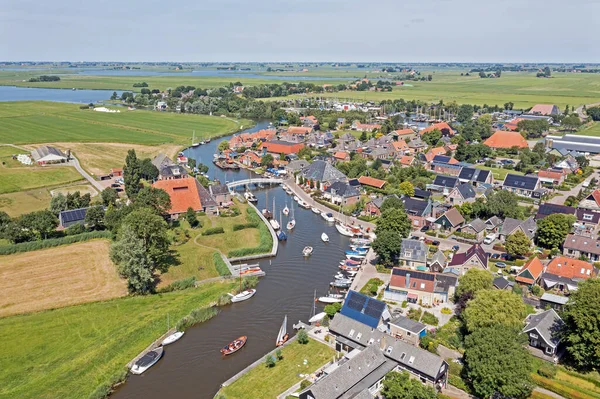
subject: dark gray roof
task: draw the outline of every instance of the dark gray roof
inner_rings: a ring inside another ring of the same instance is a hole
[[[540,205],[537,213],[535,217],[536,220],[542,219],[549,215],[556,213],[573,215],[576,209],[575,208],[563,205],[545,203]]]
[[[470,199],[475,198],[476,195],[472,185],[470,183],[466,182],[461,184],[456,187],[459,192],[463,198],[464,199]]]
[[[286,169],[293,171],[299,171],[308,166],[309,162],[305,160],[301,159],[297,160],[294,160],[289,163],[286,167]]]
[[[600,138],[591,136],[584,136],[567,134],[562,137],[552,136],[547,136],[546,140],[552,139],[552,148],[559,150],[576,151],[594,153],[600,153]]]
[[[65,154],[60,150],[54,147],[48,146],[40,146],[32,151],[31,154],[35,161],[36,161],[49,155],[53,155],[66,158]]]
[[[174,165],[174,163],[167,155],[163,153],[159,153],[152,161],[152,164],[160,171],[162,167],[170,165]]]
[[[525,176],[513,174],[507,174],[504,181],[503,186],[508,187],[520,189],[531,190],[531,191],[535,190],[539,180],[538,176]]]
[[[403,239],[401,245],[401,251],[400,258],[415,261],[421,262],[425,263],[427,259],[428,247],[423,241],[410,239]],[[407,253],[410,253],[410,256],[407,256]]]
[[[312,180],[317,180],[323,182],[331,182],[341,180],[345,181],[347,178],[344,174],[329,163],[325,161],[318,160],[313,162],[307,167],[302,170],[302,173],[305,178]]]
[[[431,196],[431,192],[430,192],[426,190],[422,190],[418,188],[415,188],[414,190],[414,194],[413,198],[418,198],[427,199]]]
[[[507,217],[504,222],[501,229],[500,234],[508,236],[516,231],[520,227],[527,236],[531,239],[535,236],[535,232],[537,231],[537,225],[532,216],[524,221]]]
[[[59,219],[61,222],[61,224],[75,222],[80,221],[84,221],[86,216],[87,210],[90,208],[79,208],[77,209],[67,210],[59,212]]]
[[[402,329],[410,332],[416,334],[418,334],[425,329],[426,329],[426,325],[417,321],[408,318],[400,315],[389,322],[389,323]]]
[[[486,229],[486,223],[482,220],[478,218],[474,220],[465,225],[466,226],[464,227],[469,226],[475,231],[478,233]]]
[[[433,183],[433,185],[435,185],[448,188],[452,188],[456,187],[459,181],[457,177],[452,176],[438,175],[435,179]]]
[[[576,216],[578,221],[583,222],[587,222],[595,224],[598,224],[600,221],[600,213],[578,208],[575,213]]]
[[[503,277],[498,277],[493,280],[493,286],[501,290],[505,289],[508,287],[513,285],[512,282]]]
[[[437,273],[435,276],[435,283],[434,292],[448,293],[451,287],[455,287],[458,283],[458,277],[451,274],[443,274]]]
[[[205,208],[212,207],[217,207],[218,205],[207,189],[205,188],[200,184],[196,181],[196,184],[199,195],[201,201],[201,205]]]
[[[342,196],[340,197],[346,198],[360,195],[360,192],[358,188],[347,183],[339,181],[335,181],[324,191],[330,193],[335,192],[335,195]]]
[[[213,185],[209,186],[209,190],[212,195],[218,195],[229,194],[229,190],[227,186],[227,185],[220,184],[218,185]]]
[[[438,250],[432,257],[429,263],[431,265],[435,263],[441,264],[442,268],[446,266],[447,258],[441,250]]]
[[[464,180],[472,182],[477,182],[482,183],[486,181],[489,176],[490,172],[489,170],[485,170],[467,167],[464,167],[458,176],[460,180]]]
[[[435,155],[432,161],[435,162],[444,164],[445,163],[449,163],[452,158],[452,157],[444,155]]]
[[[562,319],[559,316],[554,309],[551,309],[536,315],[530,315],[526,321],[527,323],[523,331],[528,332],[534,330],[542,337],[547,344],[555,348],[561,340],[557,337],[557,333],[563,323]]]
[[[543,301],[549,302],[557,304],[564,305],[568,302],[568,298],[566,297],[548,293],[544,293],[541,297],[540,299]]]
[[[406,196],[402,198],[404,206],[405,211],[410,215],[420,216],[424,216],[430,202],[424,200],[420,200],[412,198]]]
[[[503,220],[497,216],[493,216],[484,222],[488,228],[494,228],[502,224],[503,224]]]

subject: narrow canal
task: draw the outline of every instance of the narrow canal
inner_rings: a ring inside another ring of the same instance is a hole
[[[349,243],[349,239],[337,233],[335,227],[310,210],[300,208],[294,203],[296,226],[292,232],[288,232],[288,240],[280,245],[277,257],[258,262],[267,275],[261,279],[255,296],[248,301],[227,306],[213,319],[188,330],[182,340],[165,348],[165,357],[141,376],[133,376],[114,394],[114,398],[212,398],[223,382],[275,347],[275,340],[284,316],[288,315],[288,331],[292,331],[292,325],[300,320],[307,321],[313,309],[313,296],[316,289],[317,296],[326,294]],[[211,179],[217,177],[223,182],[245,179],[250,175],[250,171],[225,172],[215,167],[211,162],[218,143],[226,138],[221,138],[203,146],[187,149],[185,153],[210,167],[209,175]],[[280,186],[255,191],[259,209],[264,209],[267,195],[270,209],[275,198],[277,216],[286,204],[290,207],[293,200]],[[248,344],[238,353],[224,359],[218,351],[222,346],[241,335],[248,335]],[[304,259],[301,251],[307,244],[314,247],[313,256]],[[326,244],[319,238],[324,231],[329,235],[330,242]],[[266,127],[267,123],[262,122],[248,131],[254,131]],[[322,311],[322,306],[317,303],[317,312]],[[284,216],[284,227],[288,217]]]

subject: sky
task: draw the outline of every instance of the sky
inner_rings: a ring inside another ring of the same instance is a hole
[[[600,0],[373,0],[369,1],[343,0],[119,0],[52,0],[0,0],[0,61],[86,61],[275,62],[323,61],[354,62],[600,62]]]

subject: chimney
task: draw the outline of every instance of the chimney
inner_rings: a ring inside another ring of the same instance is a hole
[[[405,281],[406,287],[404,288],[409,288],[410,286],[410,273],[406,273]]]
[[[382,337],[380,341],[380,349],[383,351],[385,351],[386,347],[386,340],[385,335],[383,336]]]

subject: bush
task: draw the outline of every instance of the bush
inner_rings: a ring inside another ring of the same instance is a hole
[[[77,224],[72,225],[65,230],[64,232],[67,236],[71,236],[81,234],[86,232],[86,227],[82,224],[77,223]]]
[[[308,343],[309,342],[309,338],[307,332],[303,329],[302,329],[298,332],[297,337],[297,339],[299,343],[303,345]]]
[[[539,285],[534,285],[531,289],[532,294],[538,297],[542,295],[544,291],[543,290]]]
[[[222,212],[218,215],[221,217],[235,217],[240,215],[241,213],[240,209],[236,207],[233,207],[226,210],[220,211]]]
[[[258,228],[258,223],[250,222],[252,223],[240,224],[235,224],[232,229],[233,231],[237,231],[249,228]]]
[[[427,235],[433,237],[437,237],[437,233],[433,231],[428,231],[424,233]]]
[[[407,301],[403,301],[401,305],[402,308],[406,308],[408,306],[408,302]]]
[[[477,235],[468,233],[455,231],[454,234],[456,236],[461,237],[465,239],[473,240],[477,239]]]
[[[301,381],[300,388],[302,390],[306,389],[309,386],[313,384],[309,381],[305,379]]]
[[[431,313],[426,311],[425,313],[424,311],[422,318],[421,317],[421,322],[429,325],[437,326],[439,322],[438,318],[434,315]]]
[[[283,354],[281,349],[279,348],[278,348],[275,353],[278,360],[282,360],[283,358]]]
[[[162,288],[157,292],[162,293],[183,290],[190,288],[195,287],[196,279],[194,276],[191,277],[179,280],[176,281],[163,288]]]
[[[265,358],[265,364],[267,368],[271,368],[275,366],[276,364],[275,358],[271,355],[267,355]]]
[[[447,314],[452,314],[452,310],[449,308],[445,307],[441,309],[441,313],[444,314],[449,315]]]
[[[213,255],[213,262],[217,271],[218,272],[220,276],[227,276],[231,275],[230,269],[229,268],[226,264],[221,255],[219,252],[214,252]]]
[[[194,310],[188,315],[183,318],[177,323],[176,328],[179,331],[184,331],[188,328],[196,324],[206,321],[210,319],[218,314],[218,309],[215,307],[206,307],[200,308]]]
[[[112,233],[109,231],[96,231],[57,238],[35,241],[26,242],[15,244],[0,246],[0,255],[8,255],[12,254],[32,251],[64,245],[74,244],[72,243],[82,242],[94,239],[104,238],[108,239],[112,238]]]
[[[437,354],[437,351],[438,343],[433,340],[430,336],[426,335],[420,339],[420,346],[424,349],[432,353]]]
[[[177,246],[181,245],[185,243],[189,240],[190,236],[188,231],[187,230],[180,227],[176,227],[178,228],[173,229],[173,244]]]
[[[380,286],[384,284],[384,281],[378,278],[371,278],[363,287],[360,291],[362,293],[369,296],[373,297],[377,295]]]
[[[417,321],[421,318],[422,310],[419,308],[412,308],[408,311],[407,316],[408,318],[413,320]]]
[[[222,234],[224,233],[224,229],[221,227],[213,227],[215,228],[210,228],[202,232],[202,236],[206,236],[218,234]]]
[[[540,366],[540,367],[537,372],[537,373],[543,377],[545,377],[551,379],[555,377],[557,372],[557,367],[552,364],[545,362]]]

